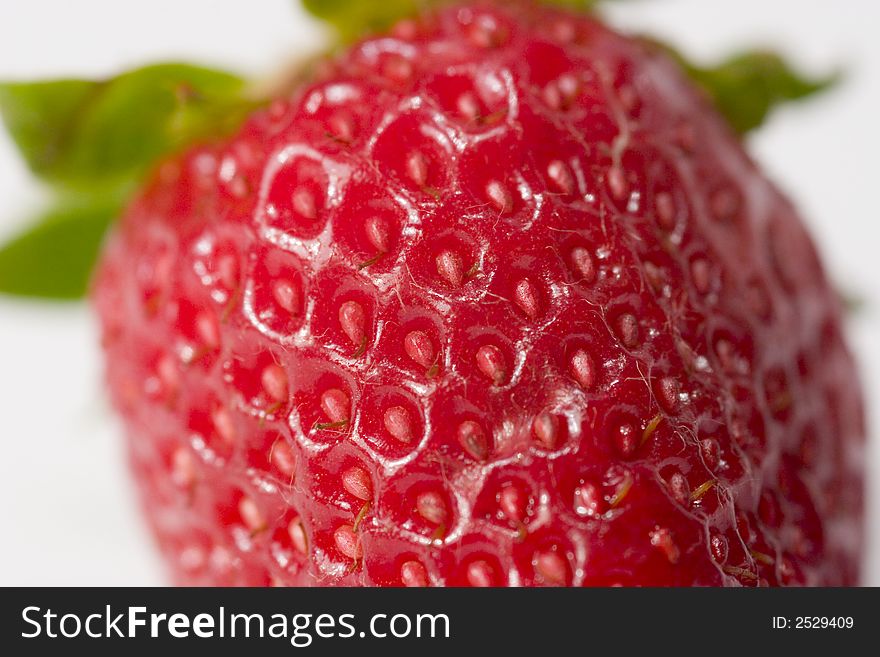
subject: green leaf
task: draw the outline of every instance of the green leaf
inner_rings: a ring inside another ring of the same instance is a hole
[[[200,140],[216,139],[235,129],[256,103],[247,97],[244,82],[235,75],[184,64],[161,64],[138,69],[104,81],[70,80],[0,84],[0,114],[32,171],[50,184],[56,200],[54,208],[38,220],[32,228],[0,248],[0,293],[67,299],[83,296],[105,231],[147,169],[160,158]]]
[[[76,115],[79,108],[85,105],[100,84],[83,80],[60,80],[36,84],[22,83],[0,84],[0,115],[31,169],[40,176],[50,171],[61,156],[64,127],[70,123],[70,117]]]
[[[77,299],[85,296],[96,259],[106,230],[118,213],[119,204],[112,201],[78,202],[61,204],[40,217],[33,226],[0,248],[0,293],[22,296],[58,299]]]
[[[827,89],[839,80],[839,75],[813,79],[800,75],[778,54],[766,51],[755,51],[735,55],[717,66],[705,68],[691,64],[682,56],[666,47],[683,66],[691,78],[706,90],[716,105],[737,132],[744,134],[762,125],[772,110],[782,103],[802,99]]]
[[[235,75],[183,64],[159,64],[135,70],[106,81],[65,80],[30,83],[0,83],[0,114],[33,172],[51,183],[65,187],[88,188],[127,183],[138,176],[159,157],[200,139],[218,136],[234,128],[253,104],[244,97],[244,82]]]
[[[400,19],[414,15],[421,9],[440,4],[437,0],[433,2],[422,0],[383,0],[375,2],[366,2],[362,0],[302,0],[303,7],[315,17],[330,24],[338,33],[343,42],[351,42],[370,34],[384,30]]]
[[[860,315],[868,308],[868,303],[865,297],[859,293],[850,291],[839,293],[840,298],[847,315],[854,316]]]
[[[559,6],[575,10],[589,11],[593,9],[598,5],[602,3],[603,0],[541,0],[543,4],[547,4]]]

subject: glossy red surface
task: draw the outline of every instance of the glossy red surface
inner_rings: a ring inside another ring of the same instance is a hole
[[[840,333],[841,309],[793,206],[761,175],[722,120],[664,56],[585,17],[517,6],[455,8],[360,44],[319,70],[311,84],[253,116],[236,138],[165,163],[131,208],[106,252],[94,293],[104,330],[110,386],[129,433],[131,458],[147,514],[177,582],[189,584],[394,585],[837,585],[857,582],[861,531],[863,429],[859,385]]]

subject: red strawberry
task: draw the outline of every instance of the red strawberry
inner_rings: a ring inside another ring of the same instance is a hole
[[[397,25],[390,35],[364,41],[325,67],[312,84],[256,113],[234,139],[163,164],[131,207],[103,258],[94,293],[104,329],[110,385],[130,435],[131,457],[150,521],[177,582],[188,584],[447,585],[844,585],[858,582],[860,549],[862,417],[856,375],[841,335],[841,312],[811,242],[790,203],[758,171],[731,130],[666,55],[580,15],[517,4],[461,7]]]

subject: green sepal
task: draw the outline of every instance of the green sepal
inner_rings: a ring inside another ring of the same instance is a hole
[[[780,55],[769,51],[759,50],[738,54],[713,67],[703,67],[692,64],[681,55],[664,46],[679,62],[691,78],[707,92],[719,110],[738,133],[744,134],[761,126],[776,107],[787,102],[803,99],[823,91],[834,85],[840,78],[839,74],[818,78],[809,78],[799,73]]]
[[[181,64],[159,64],[138,69],[104,81],[70,80],[0,83],[0,113],[13,139],[33,172],[53,185],[79,189],[86,189],[127,182],[138,176],[158,158],[197,140],[221,135],[235,126],[253,105],[244,99],[244,81],[237,76],[200,67]]]
[[[103,201],[69,199],[59,203],[41,216],[27,229],[0,248],[0,293],[20,296],[67,300],[82,298],[87,291],[93,268],[107,229],[119,212],[120,202],[110,199]]]
[[[597,5],[602,4],[603,0],[541,0],[542,4],[553,5],[574,10],[589,11],[595,8]]]
[[[303,7],[313,16],[331,26],[337,33],[342,42],[349,43],[374,33],[383,31],[401,19],[418,14],[422,10],[439,4],[439,0],[383,0],[375,2],[366,2],[362,0],[302,0]]]
[[[84,295],[104,235],[147,170],[159,159],[199,141],[218,139],[236,128],[257,103],[248,96],[244,81],[235,75],[186,64],[161,64],[141,68],[104,81],[72,80],[0,84],[0,113],[30,169],[48,184],[52,194],[52,209],[33,222],[32,226],[0,249],[0,293],[61,299],[77,298]]]

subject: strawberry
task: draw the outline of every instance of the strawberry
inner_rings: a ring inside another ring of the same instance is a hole
[[[310,81],[255,112],[232,138],[163,161],[129,206],[103,253],[94,286],[113,401],[126,423],[132,464],[149,520],[177,583],[217,585],[545,586],[568,585],[849,585],[858,582],[862,515],[862,413],[856,374],[842,335],[841,308],[796,210],[748,158],[737,135],[666,51],[646,41],[619,35],[588,15],[524,3],[461,5],[409,19],[317,66]]]

